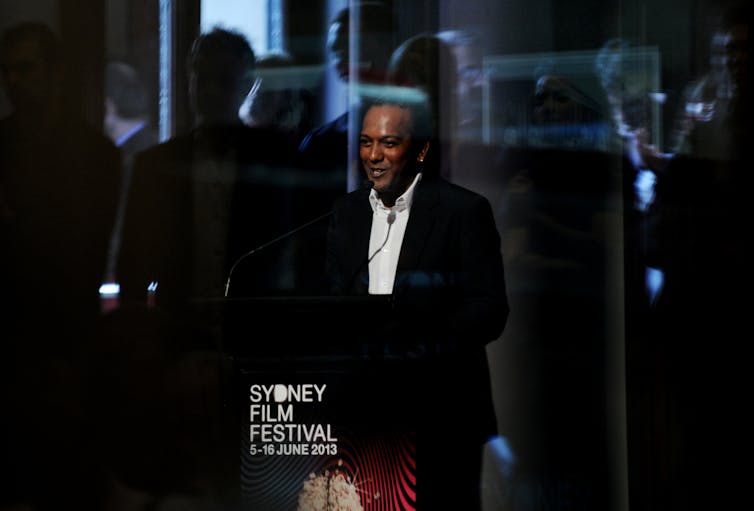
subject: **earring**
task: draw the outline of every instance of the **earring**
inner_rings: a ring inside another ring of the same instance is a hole
[[[428,150],[429,150],[429,142],[425,143],[417,157],[417,161],[422,164],[424,160]]]
[[[416,168],[416,172],[417,174],[425,172],[424,171],[424,166],[423,159],[417,158],[417,162],[415,168]]]
[[[417,171],[418,172],[422,172],[423,170],[423,166],[426,154],[429,148],[429,144],[427,143],[422,149],[420,153],[417,156],[417,160],[416,158],[417,164],[416,163]]]

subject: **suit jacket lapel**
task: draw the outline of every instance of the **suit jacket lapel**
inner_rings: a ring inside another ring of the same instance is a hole
[[[366,293],[368,288],[368,266],[367,262],[368,258],[369,242],[371,231],[371,225],[373,213],[368,197],[368,191],[360,194],[361,198],[357,201],[358,209],[355,213],[353,220],[354,226],[350,231],[350,237],[348,244],[350,268],[348,275],[350,276],[355,293]]]
[[[371,233],[371,227],[373,212],[369,203],[368,199],[359,202],[363,205],[355,218],[356,226],[350,246],[354,248],[353,260],[358,260],[360,264],[367,255],[369,245],[369,241]]]
[[[427,240],[435,222],[435,216],[432,211],[440,205],[432,183],[423,181],[418,184],[414,193],[413,201],[397,267],[396,274],[406,270],[414,269],[420,266],[419,262]]]

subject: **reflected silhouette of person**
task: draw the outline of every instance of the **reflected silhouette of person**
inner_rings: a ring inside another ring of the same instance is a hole
[[[748,133],[751,117],[749,108],[751,92],[749,88],[748,39],[751,8],[749,3],[733,4],[721,16],[710,41],[710,69],[703,77],[691,84],[687,90],[676,152],[693,156],[719,160],[742,159],[747,151]]]
[[[3,309],[17,311],[7,316],[24,327],[17,334],[24,335],[34,326],[44,331],[45,325],[37,321],[27,322],[41,313],[55,317],[59,327],[78,331],[91,322],[92,306],[98,299],[98,288],[105,270],[105,255],[110,231],[113,225],[120,167],[118,153],[112,143],[68,108],[63,97],[64,70],[59,39],[48,26],[28,21],[10,28],[3,34],[0,46],[3,84],[13,109],[11,115],[0,121],[1,166],[0,175],[3,247],[4,292],[13,297]]]
[[[437,141],[431,157],[439,163],[441,175],[447,179],[451,178],[453,163],[452,149],[456,141],[455,135],[457,126],[457,67],[455,57],[451,47],[436,35],[429,33],[424,33],[408,38],[397,47],[390,58],[387,80],[390,84],[418,89],[424,92],[427,96],[432,117],[433,138]]]
[[[470,61],[468,44],[457,40],[462,37],[452,32],[454,44],[447,42],[448,35],[443,36],[431,33],[421,33],[407,39],[400,44],[393,53],[390,60],[387,80],[390,84],[417,88],[427,94],[433,117],[432,126],[436,143],[429,157],[434,159],[444,178],[482,194],[491,201],[496,201],[501,191],[500,171],[498,167],[500,148],[496,145],[484,143],[481,139],[468,136],[469,120],[463,121],[459,116],[460,101],[466,101],[471,88],[479,85],[461,72],[473,73],[474,62]],[[459,62],[457,57],[460,53],[464,60]]]
[[[357,86],[361,84],[383,84],[388,63],[394,44],[394,29],[391,9],[381,1],[365,1],[358,4],[358,55],[351,55],[351,18],[354,12],[348,7],[341,9],[330,24],[327,36],[327,53],[331,64],[342,82],[349,86]],[[346,189],[348,166],[348,138],[349,112],[347,111],[333,119],[326,121],[309,132],[301,142],[298,149],[300,160],[305,167],[333,172],[337,176],[341,176],[344,185],[339,190]],[[352,78],[356,78],[357,83],[351,83]],[[357,65],[356,69],[352,69],[353,62]]]
[[[91,390],[95,402],[101,402],[101,412],[94,417],[98,428],[121,436],[120,444],[103,450],[102,462],[115,480],[132,491],[146,492],[155,501],[162,496],[182,495],[192,502],[222,506],[222,501],[235,495],[237,443],[234,407],[228,407],[223,392],[230,369],[224,362],[224,311],[214,305],[223,300],[226,278],[234,259],[280,232],[279,187],[269,181],[275,178],[274,164],[296,147],[284,148],[272,132],[243,125],[238,112],[255,79],[256,56],[247,39],[237,32],[216,28],[196,37],[186,60],[189,82],[189,101],[194,122],[192,129],[136,154],[124,223],[118,270],[121,286],[121,306],[102,321],[97,354],[102,363],[93,368]],[[254,277],[276,279],[266,269],[249,273]],[[244,275],[239,275],[234,291],[244,291]],[[96,435],[98,446],[107,445],[107,435]],[[104,395],[120,398],[116,405]]]
[[[625,211],[628,229],[627,247],[636,251],[631,261],[638,264],[633,268],[637,273],[631,272],[636,285],[638,305],[642,302],[650,306],[654,304],[661,292],[663,275],[657,256],[657,224],[658,220],[657,181],[664,172],[672,155],[651,144],[653,93],[643,76],[629,71],[626,60],[635,47],[625,38],[613,38],[604,43],[594,61],[595,71],[605,93],[611,121],[619,151],[624,155],[626,162],[623,184],[626,207]]]
[[[469,30],[446,30],[437,32],[436,36],[450,46],[454,54],[457,68],[458,126],[458,134],[463,139],[480,141],[482,137],[483,121],[483,98],[484,76],[482,66],[482,49],[480,39],[478,35]]]
[[[161,307],[183,309],[193,301],[223,297],[227,274],[232,262],[246,252],[284,231],[283,214],[267,214],[262,220],[258,211],[279,212],[286,180],[279,180],[269,170],[282,164],[296,149],[275,131],[243,125],[238,110],[254,84],[256,63],[255,55],[247,40],[238,33],[216,28],[197,37],[188,56],[189,96],[195,126],[190,133],[182,134],[139,154],[134,163],[134,175],[125,222],[119,275],[123,278],[123,299],[144,304],[150,282],[157,287],[154,297]],[[276,278],[271,272],[257,272],[259,281],[272,281]]]
[[[107,136],[120,148],[124,162],[124,169],[130,168],[134,155],[139,152],[158,143],[158,134],[151,122],[150,117],[147,91],[145,86],[134,67],[124,62],[112,61],[107,64],[105,71],[105,106],[104,125]]]
[[[6,29],[0,37],[0,67],[2,83],[13,110],[0,123],[0,320],[4,350],[0,371],[0,401],[5,419],[0,432],[2,438],[0,507],[13,498],[39,505],[72,505],[87,496],[82,488],[89,455],[81,410],[78,364],[89,346],[99,312],[99,286],[104,273],[108,241],[114,220],[120,164],[115,145],[81,117],[63,93],[69,70],[65,68],[61,42],[50,26],[36,22],[23,22]],[[49,418],[55,416],[55,430],[68,440],[64,442],[39,442],[49,434]]]
[[[532,101],[532,123],[534,130],[539,136],[533,140],[536,145],[559,147],[598,148],[601,141],[600,127],[605,117],[601,105],[592,97],[586,93],[568,76],[550,72],[546,72],[536,77]]]
[[[288,53],[272,53],[259,58],[257,64],[257,78],[253,92],[249,94],[241,108],[241,116],[244,124],[278,130],[290,136],[293,141],[297,143],[311,130],[312,103],[313,99],[309,91],[295,84],[296,60]]]
[[[534,121],[538,123],[576,123],[579,116],[579,104],[583,94],[565,78],[557,75],[543,75],[537,79],[534,94]]]
[[[749,306],[744,291],[751,279],[752,266],[749,194],[752,188],[751,149],[747,147],[751,117],[748,105],[751,92],[748,83],[748,27],[750,23],[750,3],[733,5],[724,12],[711,40],[712,59],[710,72],[695,84],[684,109],[688,122],[686,135],[658,182],[658,203],[660,207],[659,250],[665,272],[665,287],[657,305],[661,324],[658,347],[666,357],[663,382],[669,404],[667,435],[673,438],[676,448],[669,464],[672,476],[668,483],[669,495],[682,506],[729,508],[744,497],[734,489],[744,487],[742,481],[726,473],[712,471],[709,467],[728,466],[735,461],[739,447],[749,434],[738,413],[747,397],[748,371],[740,350],[741,333],[748,328]],[[700,492],[688,493],[687,488],[702,488]],[[733,488],[731,492],[718,492],[721,487]]]
[[[117,216],[111,239],[105,276],[105,283],[117,284],[116,270],[122,232],[122,224],[125,213],[127,195],[131,182],[133,161],[136,154],[158,143],[159,139],[157,131],[150,121],[147,92],[134,67],[124,62],[113,61],[108,63],[105,70],[105,105],[104,126],[106,134],[120,150],[123,170],[120,185],[120,195]],[[118,298],[117,293],[103,295],[103,310],[109,310],[117,305]]]

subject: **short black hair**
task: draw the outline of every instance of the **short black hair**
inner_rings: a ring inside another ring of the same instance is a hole
[[[61,60],[62,56],[62,46],[59,38],[52,28],[42,22],[32,21],[26,21],[15,25],[9,28],[5,31],[0,39],[0,49],[4,51],[20,42],[31,40],[38,42],[42,58],[47,64],[52,65],[58,64]]]
[[[594,62],[594,68],[597,75],[604,90],[609,93],[618,94],[624,90],[625,72],[623,68],[624,62],[624,53],[631,49],[632,45],[630,41],[621,37],[616,37],[606,41],[598,52]]]
[[[201,34],[196,38],[192,44],[188,57],[188,63],[189,69],[193,69],[196,62],[199,57],[208,55],[212,57],[217,56],[224,56],[229,57],[238,65],[234,67],[240,72],[249,71],[254,71],[256,67],[256,56],[251,46],[246,37],[239,33],[231,30],[215,27],[209,32]]]
[[[423,173],[428,177],[433,177],[439,174],[439,163],[437,159],[439,148],[439,141],[433,129],[433,121],[432,112],[427,94],[420,88],[385,85],[386,86],[366,86],[367,90],[360,93],[359,112],[359,130],[363,124],[363,120],[370,108],[383,105],[400,107],[409,111],[412,117],[410,159],[414,160],[427,142],[436,149],[431,150],[423,165]]]
[[[428,98],[425,92],[419,88],[392,86],[376,86],[373,91],[363,92],[360,96],[359,110],[360,114],[359,119],[362,123],[368,110],[374,106],[392,105],[407,109],[412,115],[413,123],[411,133],[412,139],[419,141],[426,141],[432,138],[433,133],[432,126],[432,116]]]
[[[388,5],[380,1],[366,1],[358,2],[359,21],[361,33],[367,32],[388,33],[393,32],[393,21],[392,12]],[[351,11],[349,7],[343,7],[337,14],[331,23],[340,23],[347,26],[350,24],[350,19]]]
[[[718,19],[718,25],[719,29],[726,30],[740,26],[749,26],[751,18],[751,6],[749,2],[745,1],[744,2],[734,3],[728,6],[723,10]]]

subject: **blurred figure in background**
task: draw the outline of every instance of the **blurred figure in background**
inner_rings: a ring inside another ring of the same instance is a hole
[[[672,155],[651,144],[652,126],[652,109],[656,95],[649,88],[642,74],[628,68],[628,54],[637,48],[624,38],[614,38],[607,41],[598,53],[594,63],[596,73],[605,94],[612,126],[618,146],[626,161],[623,183],[629,239],[629,247],[635,251],[631,261],[636,263],[631,274],[637,285],[637,298],[648,305],[654,304],[661,290],[664,277],[658,258],[656,187],[659,176],[663,174]]]
[[[345,174],[312,171],[320,162],[297,161],[296,149],[303,138],[311,130],[314,98],[305,83],[307,70],[297,66],[293,57],[286,53],[272,53],[260,57],[257,62],[257,78],[252,91],[241,106],[241,117],[244,123],[258,131],[270,131],[290,145],[290,157],[281,153],[276,156],[280,161],[274,179],[288,183],[289,189],[279,207],[281,216],[289,226],[297,227],[328,211],[334,198],[344,191]],[[324,241],[326,222],[315,223],[278,245],[285,248],[280,260],[287,269],[282,280],[287,288],[298,293],[318,294],[322,289],[321,270],[324,261],[316,255],[324,253]]]
[[[311,129],[313,96],[306,89],[297,85],[296,68],[296,61],[288,53],[274,53],[261,56],[257,62],[257,78],[252,91],[241,106],[241,117],[245,125],[277,130],[291,137],[292,141],[299,142]]]
[[[554,147],[580,149],[598,149],[604,136],[602,128],[605,117],[604,110],[597,100],[588,94],[570,77],[547,69],[543,69],[537,74],[532,99],[532,124],[529,130],[529,143],[537,147]]]
[[[751,121],[748,75],[748,34],[751,17],[750,3],[732,5],[724,11],[711,38],[711,70],[692,87],[683,111],[685,124],[680,145],[658,180],[657,195],[659,208],[658,249],[665,274],[665,286],[656,306],[661,319],[660,339],[666,362],[663,376],[670,405],[667,423],[675,443],[667,494],[679,507],[730,508],[746,497],[735,489],[746,487],[743,478],[734,471],[712,469],[733,465],[748,434],[741,413],[741,405],[747,398],[748,368],[741,350],[741,336],[749,327],[749,301],[746,296],[752,272],[750,194],[752,188],[751,149],[747,147]],[[700,492],[688,492],[688,488],[700,488]]]
[[[233,262],[243,253],[280,233],[276,188],[263,180],[271,174],[267,158],[282,158],[293,149],[283,149],[266,136],[271,132],[243,125],[238,113],[255,80],[256,56],[247,39],[237,32],[217,28],[196,37],[186,60],[189,83],[189,100],[195,127],[135,155],[118,268],[121,290],[121,306],[103,321],[91,387],[95,402],[102,403],[102,412],[95,415],[97,431],[109,432],[95,437],[103,455],[100,461],[123,492],[147,493],[154,502],[162,496],[181,496],[194,505],[209,501],[218,508],[234,497],[237,474],[235,429],[221,393],[227,373],[222,350],[223,314],[211,304],[223,297],[226,278]],[[135,373],[125,361],[144,364],[145,374]],[[102,394],[123,397],[115,408]],[[119,438],[118,445],[106,448],[110,434]],[[242,274],[233,290],[242,289]],[[266,211],[264,220],[258,220],[260,211]]]
[[[99,311],[98,289],[104,274],[108,241],[114,222],[120,164],[116,148],[103,134],[83,120],[62,95],[67,74],[61,42],[51,28],[38,22],[24,22],[7,29],[0,38],[0,66],[2,82],[14,111],[0,122],[0,247],[0,320],[4,350],[0,381],[0,405],[6,418],[2,425],[0,505],[9,499],[26,500],[41,508],[71,505],[84,508],[89,472],[89,450],[81,413],[80,358],[90,344]],[[67,441],[44,442],[50,431],[50,417],[54,417],[56,433]]]
[[[166,307],[183,307],[192,296],[201,297],[222,296],[226,258],[231,257],[227,244],[232,240],[230,222],[234,216],[232,208],[241,207],[234,199],[241,180],[241,164],[255,149],[250,128],[243,125],[239,116],[239,109],[254,82],[256,61],[254,53],[244,36],[216,28],[212,32],[201,34],[194,42],[188,60],[190,104],[194,118],[194,128],[190,133],[178,135],[138,155],[134,162],[133,180],[125,222],[119,270],[124,300],[144,303],[149,282],[159,282],[158,296]]]
[[[535,85],[534,98],[534,122],[540,124],[557,124],[576,123],[585,117],[581,110],[586,102],[586,95],[564,76],[550,74],[546,74],[537,78]]]
[[[433,137],[436,142],[431,157],[436,160],[442,176],[447,179],[451,177],[453,165],[452,152],[455,142],[455,131],[457,127],[457,71],[455,57],[450,46],[434,34],[425,33],[412,36],[397,47],[390,58],[387,79],[390,84],[416,88],[424,92],[427,96],[432,117],[432,127]]]
[[[363,1],[358,4],[359,22],[358,56],[353,56],[350,51],[351,25],[352,10],[347,7],[341,10],[331,22],[327,38],[327,53],[331,63],[341,81],[346,85],[355,86],[362,84],[382,84],[385,78],[388,62],[395,45],[392,12],[382,1]],[[340,191],[346,189],[349,169],[348,160],[348,147],[349,112],[346,111],[335,118],[327,121],[310,131],[302,141],[299,147],[300,160],[308,167],[331,172],[343,180]],[[357,59],[357,69],[351,69],[352,59]],[[358,83],[351,83],[352,78],[356,78]],[[360,172],[354,174],[360,178]]]
[[[477,99],[481,101],[481,58],[476,39],[464,31],[446,31],[438,33],[421,33],[407,39],[397,47],[390,59],[387,83],[402,86],[414,87],[427,94],[433,117],[432,125],[435,142],[433,151],[428,157],[432,159],[443,177],[483,195],[492,203],[497,203],[504,188],[500,178],[501,147],[496,144],[486,144],[481,137],[481,118],[475,117],[474,106]]]
[[[467,30],[446,30],[437,32],[436,36],[451,47],[454,55],[457,68],[457,99],[458,103],[457,114],[457,135],[463,140],[472,140],[481,141],[483,124],[483,96],[484,78],[482,64],[482,51],[480,38],[474,32]]]
[[[217,28],[197,37],[188,56],[189,96],[195,128],[139,154],[134,163],[134,174],[124,228],[119,269],[124,299],[143,304],[150,284],[156,281],[158,288],[152,295],[160,306],[182,314],[195,303],[224,297],[226,280],[233,263],[244,254],[302,223],[299,217],[311,219],[312,211],[290,199],[298,183],[287,172],[295,167],[296,147],[289,136],[278,129],[244,125],[239,112],[256,79],[256,55],[246,39],[237,33]],[[237,268],[230,295],[270,292],[295,283],[283,282],[284,260],[275,250],[267,250]],[[313,200],[321,199],[321,212],[330,204],[316,196]],[[256,271],[261,264],[265,271]]]
[[[146,88],[134,67],[124,62],[112,61],[106,66],[105,75],[105,109],[104,126],[107,135],[121,151],[124,161],[124,169],[129,172],[135,154],[159,142],[157,132],[150,119],[148,98]]]
[[[658,249],[659,204],[657,194],[658,180],[663,179],[668,160],[673,155],[663,153],[649,142],[653,126],[652,108],[656,106],[642,67],[631,66],[632,53],[641,50],[625,38],[613,38],[603,44],[594,60],[594,69],[607,100],[616,152],[623,156],[622,175],[623,220],[626,354],[627,410],[629,423],[638,425],[628,430],[628,442],[638,447],[629,469],[629,480],[636,489],[632,498],[639,507],[648,507],[641,499],[662,499],[666,488],[658,489],[649,481],[652,473],[666,473],[668,467],[664,449],[671,441],[668,432],[656,426],[668,418],[662,375],[667,369],[656,305],[661,294],[665,274]],[[645,399],[647,395],[656,397],[652,400]]]
[[[711,159],[739,159],[743,157],[749,133],[747,129],[751,120],[749,106],[751,93],[749,89],[748,38],[751,9],[750,4],[745,2],[728,8],[721,16],[710,42],[710,68],[707,74],[690,85],[687,91],[681,125],[675,152]]]
[[[118,304],[118,282],[116,272],[117,262],[120,246],[123,217],[125,213],[127,196],[131,181],[133,161],[136,154],[158,143],[159,139],[156,129],[152,126],[149,116],[147,92],[135,68],[124,62],[112,61],[105,68],[105,107],[104,126],[106,134],[120,150],[123,164],[123,172],[120,184],[120,196],[116,221],[111,238],[104,282],[104,286],[116,286],[111,288],[103,287],[100,291],[103,302],[103,310],[110,310]]]

